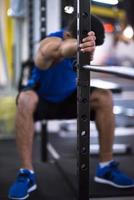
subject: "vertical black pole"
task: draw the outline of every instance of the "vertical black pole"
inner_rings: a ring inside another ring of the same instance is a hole
[[[90,58],[89,54],[78,51],[77,58],[78,67],[77,68],[78,83],[77,90],[77,131],[78,159],[77,165],[78,169],[78,200],[89,200],[89,143],[90,117],[89,113],[90,107],[89,109],[90,81],[90,74],[89,70],[82,69],[84,65],[89,65],[90,63]],[[87,34],[90,30],[90,0],[77,0],[77,35],[78,43],[81,43],[82,40]]]
[[[46,36],[46,0],[41,0],[40,3],[40,15],[41,13],[40,18],[41,21],[40,24],[41,22],[40,27],[41,39],[45,38]]]
[[[43,162],[46,162],[48,159],[48,153],[47,149],[48,139],[47,122],[43,121],[41,123],[42,127],[41,134],[41,158]],[[46,36],[46,0],[41,0],[40,3],[40,34],[41,40],[45,38]]]
[[[34,50],[33,46],[34,48],[33,41],[33,2],[34,4],[33,0],[29,0],[28,3],[28,18],[29,22],[28,20],[29,26],[29,35],[28,33],[29,37],[29,40],[28,38],[29,44],[29,60],[32,61],[33,61],[33,48]]]

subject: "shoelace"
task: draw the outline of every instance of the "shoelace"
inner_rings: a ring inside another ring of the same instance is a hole
[[[113,171],[120,172],[119,168],[118,170],[119,163],[117,162],[112,162],[111,164],[110,162],[109,169]]]
[[[20,173],[18,176],[18,181],[21,182],[25,182],[27,179],[27,182],[30,182],[30,178],[26,175],[28,174]]]
[[[106,176],[104,175],[108,173],[109,175],[109,173],[112,174],[110,173],[115,172],[120,173],[120,170],[118,169],[119,163],[117,162],[114,162],[110,163],[108,167],[105,167],[105,169],[101,171],[101,175],[104,176]]]

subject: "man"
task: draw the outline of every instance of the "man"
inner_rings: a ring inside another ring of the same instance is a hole
[[[29,195],[29,193],[37,188],[35,174],[32,162],[32,149],[34,133],[34,121],[47,117],[64,118],[76,117],[76,73],[73,68],[76,53],[78,48],[84,53],[89,53],[89,60],[92,57],[95,49],[95,45],[101,45],[104,40],[104,30],[102,24],[96,17],[92,16],[92,29],[82,41],[82,43],[78,46],[76,38],[76,19],[72,21],[65,30],[50,34],[49,36],[40,42],[40,46],[35,57],[35,62],[36,66],[33,71],[32,75],[27,87],[19,94],[17,107],[16,126],[16,139],[20,157],[21,159],[21,168],[19,171],[17,179],[10,188],[9,193],[9,199],[26,199]],[[95,178],[95,181],[112,185],[116,187],[120,187],[125,188],[134,186],[134,181],[118,170],[117,163],[113,160],[112,153],[112,149],[114,134],[114,119],[113,110],[112,95],[110,91],[106,90],[91,88],[90,104],[91,106],[91,119],[94,119],[99,133],[100,151],[100,162],[98,166]]]

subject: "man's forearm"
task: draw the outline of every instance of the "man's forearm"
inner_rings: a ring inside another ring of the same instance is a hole
[[[48,38],[44,40],[40,45],[40,47],[35,57],[35,62],[38,67],[42,69],[46,69],[50,67],[53,63],[53,62],[61,57],[60,53],[61,39],[57,38],[56,39],[54,38],[50,39],[52,38]]]
[[[75,39],[69,39],[62,41],[61,39],[57,38],[51,38],[53,39],[48,38],[48,39],[44,41],[41,45],[35,58],[35,62],[38,67],[42,69],[47,69],[53,65],[53,63],[55,63],[59,61],[60,59],[68,57],[72,57],[75,53],[76,55],[77,47],[77,40]]]
[[[60,50],[61,56],[66,58],[67,57],[71,57],[75,55],[76,54],[78,45],[77,44],[77,40],[75,39],[68,39],[64,41],[63,41],[60,47]]]
[[[52,66],[56,63],[60,61],[61,59],[69,57],[73,57],[76,53],[79,46],[80,51],[81,51],[84,53],[89,53],[89,59],[91,60],[90,54],[91,55],[92,55],[95,49],[95,40],[96,38],[94,32],[90,32],[86,35],[88,36],[84,38],[83,39],[80,45],[78,45],[77,41],[78,40],[73,38],[69,38],[62,40],[61,38],[55,37],[51,38],[47,38],[41,42],[40,47],[37,53],[35,60],[36,65],[40,68],[43,69],[47,69]]]

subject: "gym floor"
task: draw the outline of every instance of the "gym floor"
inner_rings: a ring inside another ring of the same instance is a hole
[[[46,163],[42,163],[40,156],[40,138],[39,134],[35,139],[34,150],[34,162],[35,170],[37,173],[38,190],[32,194],[29,199],[34,200],[62,200],[76,200],[75,196],[76,194],[76,152],[74,147],[76,143],[75,138],[62,138],[57,135],[53,133],[50,133],[50,141],[53,146],[61,156],[60,160],[53,162],[50,156],[50,161]],[[7,199],[7,195],[8,189],[11,184],[16,177],[16,173],[19,167],[19,160],[17,156],[15,144],[15,140],[10,138],[11,139],[6,139],[0,140],[0,184],[1,188],[0,195],[0,199],[5,200]],[[123,190],[119,189],[106,185],[101,185],[94,182],[93,179],[95,173],[95,169],[98,162],[98,156],[94,155],[90,156],[90,199],[94,198],[105,199],[110,199],[108,198],[114,199],[118,197],[120,199],[130,199],[134,194],[134,189],[129,189]],[[115,155],[115,159],[120,162],[120,168],[124,171],[130,176],[134,177],[133,170],[134,160],[133,149],[131,153],[119,156],[120,155]],[[129,138],[127,137],[126,143],[132,144],[132,137],[134,136],[129,136]],[[125,141],[121,139],[120,141],[123,142]],[[119,142],[119,137],[117,141]]]

